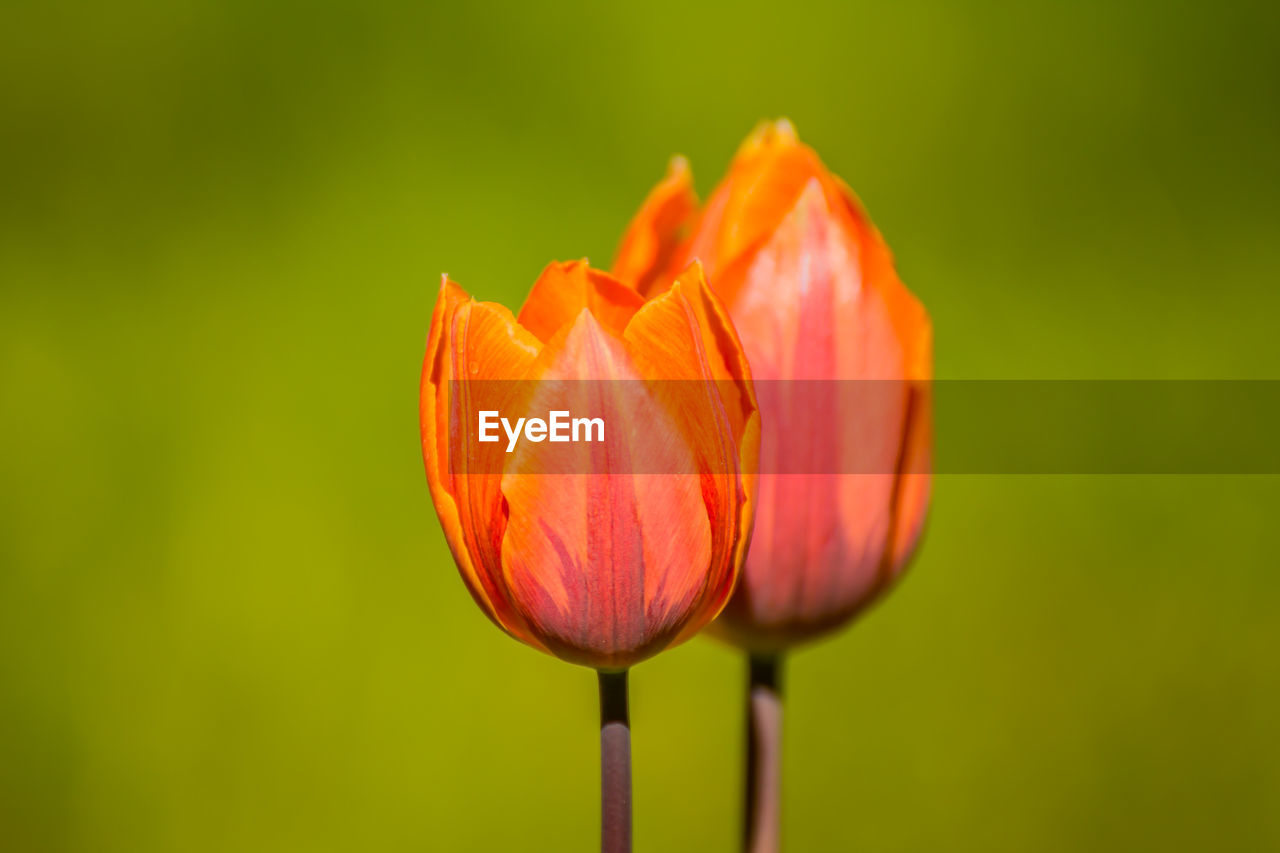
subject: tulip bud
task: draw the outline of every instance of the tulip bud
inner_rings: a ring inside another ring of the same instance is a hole
[[[724,180],[697,214],[688,168],[678,162],[645,202],[623,240],[614,268],[646,296],[661,292],[676,268],[697,258],[731,314],[752,368],[761,408],[760,496],[752,545],[738,590],[713,629],[752,652],[770,653],[838,627],[883,593],[901,573],[919,539],[929,500],[932,433],[931,376],[931,326],[925,310],[898,279],[888,247],[848,187],[826,169],[812,149],[800,143],[786,120],[762,125],[743,143]]]
[[[432,497],[456,563],[476,602],[498,626],[521,641],[566,660],[604,670],[623,669],[695,634],[722,610],[734,585],[745,554],[752,523],[759,417],[748,367],[732,325],[695,264],[662,294],[649,301],[611,276],[579,263],[550,264],[538,280],[517,319],[501,305],[475,301],[445,276],[435,308],[422,378],[421,417],[424,456]],[[581,454],[563,453],[574,427],[570,412],[582,420]],[[523,417],[523,432],[510,428]]]

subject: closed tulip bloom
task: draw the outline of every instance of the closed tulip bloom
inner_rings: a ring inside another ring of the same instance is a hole
[[[902,572],[919,540],[929,500],[932,432],[930,321],[924,309],[900,282],[885,242],[847,186],[829,172],[811,149],[801,144],[787,121],[762,125],[741,147],[723,181],[699,210],[685,161],[676,159],[665,179],[652,191],[622,240],[614,270],[644,295],[659,294],[682,264],[699,259],[739,331],[757,383],[762,427],[757,520],[744,574],[727,608],[711,628],[748,652],[746,793],[743,847],[751,853],[777,853],[780,838],[781,664],[786,649],[839,627],[880,596]]]
[[[539,279],[517,318],[501,305],[475,301],[444,276],[432,321],[421,383],[421,419],[424,456],[431,493],[452,554],[475,601],[503,631],[539,650],[598,670],[601,716],[601,848],[604,853],[631,851],[631,783],[627,667],[694,635],[722,610],[740,573],[752,529],[760,418],[747,363],[733,326],[695,263],[660,295],[648,301],[615,278],[581,263],[550,264]],[[586,413],[601,420],[600,431],[582,453],[561,453],[527,428],[523,446],[485,438],[477,418],[491,409],[517,418],[544,413]]]
[[[882,593],[903,570],[919,538],[928,506],[932,426],[928,381],[931,376],[931,326],[925,310],[899,280],[885,242],[847,186],[827,170],[813,150],[799,142],[789,122],[763,124],[741,147],[725,178],[698,213],[687,164],[678,157],[665,179],[653,190],[624,237],[613,269],[645,295],[661,292],[675,270],[696,257],[729,310],[750,361],[762,408],[761,482],[753,542],[739,587],[715,628],[738,645],[756,652],[773,652],[838,627]],[[808,380],[896,380],[891,382],[850,384],[827,396]],[[836,408],[830,417],[819,418],[809,410],[823,400]]]
[[[608,274],[579,262],[550,265],[539,278],[518,317],[501,305],[475,301],[445,276],[433,317],[422,379],[421,414],[423,449],[430,489],[452,554],[475,601],[496,624],[515,638],[565,660],[603,670],[621,670],[689,637],[711,621],[726,604],[743,560],[751,530],[759,416],[747,364],[732,325],[695,264],[650,302]],[[607,422],[602,444],[591,448],[594,469],[564,471],[547,444],[473,444],[465,432],[476,423],[480,382],[505,380],[507,408],[520,416],[558,410],[591,411]],[[677,388],[705,380],[705,394],[664,393],[665,383]]]

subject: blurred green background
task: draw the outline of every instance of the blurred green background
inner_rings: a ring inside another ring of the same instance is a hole
[[[471,603],[445,550],[422,473],[416,411],[418,372],[439,273],[446,270],[478,296],[515,305],[550,258],[607,260],[625,221],[675,151],[689,155],[704,194],[757,119],[785,114],[863,198],[934,319],[941,378],[1279,378],[1280,15],[1274,3],[968,3],[504,4],[225,2],[16,3],[0,11],[0,849],[15,851],[568,851],[594,847],[598,820],[594,677],[502,637]],[[1274,528],[1280,501],[1275,477],[939,477],[928,539],[906,583],[850,631],[795,656],[790,668],[785,820],[790,851],[1280,850],[1280,628]],[[702,638],[643,665],[633,674],[637,850],[732,851],[737,841],[741,662],[724,647]]]

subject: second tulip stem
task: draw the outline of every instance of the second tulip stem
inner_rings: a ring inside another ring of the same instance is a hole
[[[602,853],[630,853],[632,844],[631,763],[630,729],[628,703],[628,672],[624,670],[617,672],[598,671],[601,718],[601,751]]]
[[[780,841],[780,807],[782,712],[782,660],[780,656],[751,654],[748,660],[746,743],[746,764],[743,847],[745,853],[778,853]]]

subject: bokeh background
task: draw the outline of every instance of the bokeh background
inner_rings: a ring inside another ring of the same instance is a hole
[[[422,473],[415,409],[419,366],[440,271],[482,296],[516,305],[546,261],[586,256],[605,264],[627,218],[675,151],[689,155],[704,194],[757,119],[785,114],[862,197],[934,318],[941,378],[1279,378],[1280,258],[1280,18],[1273,2],[889,3],[349,3],[139,0],[94,4],[16,2],[0,12],[0,842],[5,851],[570,851],[597,844],[595,678],[502,637],[472,605],[446,553]],[[792,659],[784,821],[791,851],[1280,850],[1280,627],[1275,549],[1276,477],[942,476],[924,549],[903,586],[849,631]],[[713,640],[699,639],[639,667],[633,676],[637,850],[730,852],[737,842],[741,661]]]

